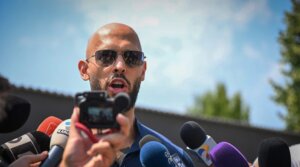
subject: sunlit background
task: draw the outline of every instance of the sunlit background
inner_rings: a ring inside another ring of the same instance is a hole
[[[95,0],[53,0],[49,1],[33,0],[2,0],[0,4],[0,74],[8,78],[14,85],[72,95],[80,91],[89,90],[89,83],[81,80],[77,67],[78,60],[84,58],[87,41],[92,33],[99,27],[109,22],[121,22],[129,25],[135,29],[139,35],[143,49],[147,57],[148,67],[145,80],[142,85],[137,103],[138,106],[182,114],[193,104],[194,97],[209,90],[213,90],[218,82],[225,83],[230,96],[236,92],[241,92],[244,101],[250,108],[250,123],[254,126],[276,129],[282,129],[286,126],[277,114],[285,114],[285,110],[270,99],[274,92],[269,82],[270,78],[280,83],[284,81],[280,71],[280,47],[277,40],[280,30],[284,30],[284,11],[290,10],[291,6],[290,1],[256,0],[155,0],[146,0],[136,1],[124,0],[120,1],[114,0],[107,1]]]

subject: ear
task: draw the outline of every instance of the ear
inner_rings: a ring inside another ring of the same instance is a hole
[[[78,69],[80,73],[82,79],[86,81],[89,80],[90,77],[89,76],[87,72],[88,67],[88,63],[86,61],[82,60],[80,60],[78,64]]]
[[[145,74],[147,69],[147,62],[145,61],[142,68],[143,68],[142,71],[143,69],[142,74],[142,80],[143,82],[145,78]]]

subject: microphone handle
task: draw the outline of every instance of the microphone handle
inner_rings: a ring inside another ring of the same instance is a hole
[[[40,167],[54,167],[58,166],[62,158],[63,153],[64,149],[61,147],[57,145],[54,145],[50,150],[48,154],[47,160],[46,158],[42,163]]]

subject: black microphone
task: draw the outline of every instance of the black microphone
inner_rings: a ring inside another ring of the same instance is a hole
[[[258,153],[258,159],[259,167],[290,167],[291,165],[291,157],[289,148],[286,142],[280,138],[276,137],[272,138],[268,138],[263,140],[260,145]]]
[[[18,129],[25,123],[29,116],[30,112],[30,103],[26,100],[22,98],[16,96],[10,95],[2,95],[0,98],[0,133],[8,133],[14,131]]]
[[[212,165],[212,162],[210,158],[208,153],[210,152],[212,148],[216,146],[216,143],[213,138],[212,138],[208,135],[206,135],[205,131],[201,128],[199,124],[193,121],[188,121],[182,125],[180,133],[181,138],[187,147],[187,149],[191,151],[197,158],[201,160],[208,166]]]
[[[11,163],[20,157],[24,155],[31,154],[38,154],[44,151],[48,151],[49,149],[50,137],[45,134],[41,132],[35,131],[34,132],[30,132],[23,135],[19,137],[5,143],[1,145],[0,150],[0,155],[5,162],[9,164]]]
[[[71,125],[70,119],[68,119],[64,121],[56,128],[52,134],[52,136],[50,142],[50,150],[48,154],[48,157],[44,160],[40,166],[43,167],[54,167],[58,166],[61,160],[63,153],[65,147],[69,136],[70,125]]]

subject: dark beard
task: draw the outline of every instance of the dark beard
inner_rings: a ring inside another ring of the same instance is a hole
[[[134,107],[136,102],[140,87],[141,81],[142,81],[141,77],[138,77],[134,82],[132,91],[130,92],[129,93],[131,104],[130,102],[129,109],[130,109]],[[92,78],[91,76],[90,82],[90,86],[92,91],[94,90],[98,90],[107,91],[108,83],[106,83],[102,88],[97,78]],[[109,80],[115,78],[121,78],[125,80],[129,86],[130,88],[131,84],[126,77],[122,74],[117,74],[115,73],[109,77]]]

